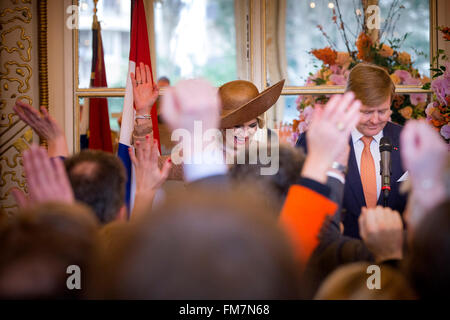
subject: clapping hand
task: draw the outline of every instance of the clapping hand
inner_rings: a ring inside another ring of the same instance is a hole
[[[156,83],[152,83],[152,78],[149,65],[144,65],[141,61],[140,66],[136,66],[136,73],[130,73],[131,80],[133,89],[133,93],[134,103],[136,110],[136,114],[139,115],[150,114],[151,109],[158,97],[159,93],[159,89]]]

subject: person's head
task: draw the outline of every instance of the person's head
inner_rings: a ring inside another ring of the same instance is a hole
[[[67,271],[69,266],[79,266],[81,273],[80,284],[83,289],[87,284],[84,275],[90,272],[92,258],[97,254],[97,236],[98,224],[92,212],[86,205],[78,204],[47,203],[29,209],[25,209],[10,217],[8,223],[2,223],[0,230],[0,298],[13,299],[44,299],[78,298],[84,293],[79,290],[68,290],[67,282],[69,275]]]
[[[110,153],[96,150],[84,150],[79,153],[65,160],[65,164],[69,179],[75,195],[75,199],[84,203],[91,207],[102,224],[108,223],[116,219],[124,219],[126,215],[126,209],[124,204],[126,176],[124,167],[119,158]]]
[[[159,88],[162,88],[170,86],[170,79],[164,76],[163,76],[158,79],[157,84]]]
[[[407,273],[411,283],[421,298],[439,298],[450,297],[448,289],[450,285],[450,200],[447,200],[430,211],[417,227],[413,236],[406,265]]]
[[[416,295],[402,273],[391,267],[384,265],[377,266],[373,269],[370,269],[370,264],[362,262],[358,262],[345,265],[337,269],[326,278],[320,287],[315,297],[316,300],[407,300],[416,299]],[[379,266],[379,274],[374,270]],[[375,277],[380,277],[378,285]],[[369,285],[375,287],[369,288]]]
[[[262,128],[264,124],[263,120],[259,118],[255,118],[243,124],[234,126],[234,127],[229,129],[232,130],[231,140],[227,135],[225,129],[223,129],[223,134],[224,138],[227,148],[237,151],[239,147],[240,148],[249,146],[250,142],[253,138],[258,129],[258,128]]]
[[[263,175],[261,169],[270,165],[261,161],[260,156],[260,150],[258,150],[258,158],[256,164],[250,164],[248,160],[243,164],[236,164],[231,167],[228,173],[236,183],[243,182],[249,182],[256,185],[263,183],[265,191],[263,197],[267,197],[276,202],[280,206],[283,204],[289,190],[290,186],[296,183],[300,177],[300,173],[302,169],[305,157],[304,153],[301,149],[295,148],[285,144],[278,145],[278,157],[271,157],[271,161],[278,161],[278,170],[275,174]],[[250,149],[247,147],[246,152],[245,159],[250,159]],[[270,143],[267,147],[267,154],[270,154]],[[260,145],[259,148],[267,146]]]
[[[373,136],[382,131],[389,120],[392,112],[390,108],[395,91],[395,86],[386,70],[378,66],[365,63],[362,63],[357,65],[351,70],[347,84],[346,91],[351,91],[355,93],[356,98],[362,102],[362,106],[360,110],[361,114],[361,118],[356,127],[364,136]]]
[[[254,137],[258,128],[264,128],[264,123],[263,114],[276,102],[280,95],[285,80],[279,82],[260,93],[257,88],[252,82],[243,80],[234,80],[226,83],[219,88],[219,95],[222,102],[221,119],[221,127],[225,145],[227,149],[236,151],[239,148],[244,149]],[[227,135],[229,129],[231,134]]]
[[[219,191],[195,187],[186,193],[168,198],[165,204],[142,221],[129,239],[129,243],[116,254],[116,259],[107,264],[114,268],[111,276],[113,288],[105,288],[106,293],[114,298],[139,299],[271,299],[294,298],[298,297],[298,266],[294,259],[291,249],[272,212],[262,205],[257,196],[247,190]]]

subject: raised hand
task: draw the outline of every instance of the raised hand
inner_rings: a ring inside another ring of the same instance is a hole
[[[407,171],[412,187],[412,191],[409,208],[404,216],[409,230],[413,230],[419,223],[426,213],[446,198],[446,177],[449,177],[444,173],[448,170],[449,158],[448,147],[439,134],[435,131],[426,123],[422,121],[410,120],[405,126],[400,136],[401,142],[400,150],[404,166]]]
[[[308,154],[301,174],[321,182],[326,182],[326,172],[331,166],[333,162],[345,156],[345,153],[351,131],[359,121],[360,115],[359,110],[361,106],[361,102],[357,100],[352,92],[345,93],[347,94],[333,96],[323,109],[317,107],[314,112],[310,126],[307,134],[308,150]]]
[[[63,156],[68,156],[68,150],[65,136],[63,131],[54,118],[49,115],[45,107],[41,105],[40,109],[41,113],[25,102],[17,99],[15,105],[13,108],[17,115],[37,133],[41,139],[47,140],[48,146],[48,153],[50,157]]]
[[[167,179],[172,165],[170,159],[164,163],[162,169],[159,168],[158,163],[159,154],[157,140],[151,141],[148,134],[145,141],[136,141],[136,154],[132,148],[129,148],[129,152],[131,160],[135,167],[136,185],[135,207],[132,216],[136,216],[135,212],[145,208],[152,203],[154,197],[157,191]]]
[[[203,131],[213,128],[218,128],[220,117],[221,102],[218,94],[218,90],[205,80],[198,79],[180,81],[175,87],[168,88],[163,98],[162,103],[161,114],[166,122],[172,130],[180,128],[186,129],[193,135],[194,121],[201,121],[202,125]]]
[[[133,97],[137,115],[151,114],[151,109],[158,97],[159,93],[159,89],[156,83],[153,84],[149,65],[144,65],[141,61],[140,66],[136,66],[136,73],[130,73],[131,80],[133,89]]]
[[[388,208],[378,207],[369,209],[363,208],[358,221],[361,237],[368,248],[371,251],[375,258],[376,262],[380,262],[393,259],[402,259],[403,239],[403,224],[399,213]]]
[[[49,158],[44,148],[33,145],[28,150],[24,151],[23,156],[24,169],[26,176],[29,196],[28,199],[22,194],[16,190],[13,194],[16,198],[19,206],[27,206],[50,201],[56,201],[70,203],[74,203],[74,194],[67,176],[63,162],[60,158]]]

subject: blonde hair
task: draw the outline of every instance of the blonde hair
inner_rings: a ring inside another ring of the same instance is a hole
[[[360,63],[351,70],[347,84],[346,91],[351,91],[355,93],[357,99],[361,100],[362,104],[369,107],[376,107],[386,102],[388,97],[392,103],[395,92],[395,86],[388,73],[384,68],[374,65],[366,63]]]
[[[342,266],[330,274],[324,281],[320,287],[315,297],[316,300],[410,300],[417,299],[417,296],[404,276],[397,270],[386,265],[380,265],[380,271],[382,275],[380,281],[380,289],[374,290],[369,289],[367,285],[367,280],[370,275],[367,271],[369,264],[364,262],[357,262]]]

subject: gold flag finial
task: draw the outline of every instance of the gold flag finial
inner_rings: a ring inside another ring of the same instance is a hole
[[[93,0],[94,4],[93,15],[93,23],[92,28],[95,29],[96,29],[98,24],[97,11],[97,6],[98,0]]]

